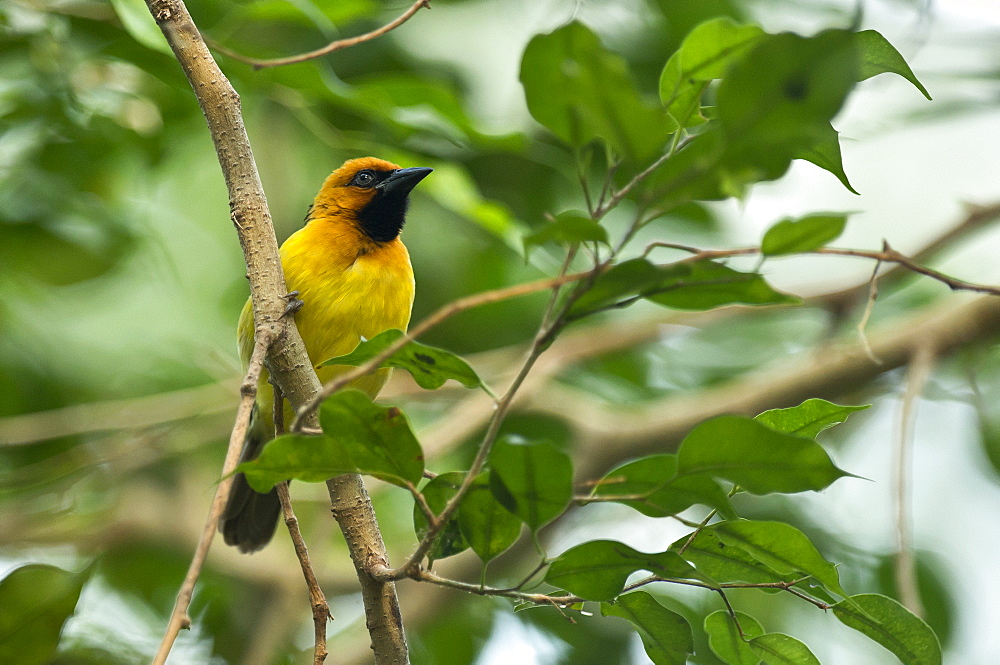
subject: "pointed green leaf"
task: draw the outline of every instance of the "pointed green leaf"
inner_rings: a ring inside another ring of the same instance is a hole
[[[726,165],[733,177],[746,182],[775,179],[786,171],[792,159],[820,144],[829,134],[829,125],[855,84],[860,61],[852,32],[841,30],[828,30],[810,38],[788,33],[764,36],[748,54],[733,65],[720,85],[717,97],[717,113],[728,140]]]
[[[266,492],[276,483],[293,478],[309,482],[320,482],[345,473],[360,473],[370,475],[399,486],[417,483],[422,478],[424,466],[422,450],[411,429],[405,415],[396,407],[383,407],[373,404],[368,397],[356,390],[346,390],[333,394],[320,407],[320,419],[324,433],[320,436],[285,435],[270,441],[257,459],[241,464],[236,471],[244,473],[248,482],[256,491]]]
[[[806,160],[836,176],[846,189],[855,194],[860,194],[851,184],[844,169],[841,148],[839,141],[839,134],[832,125],[827,124],[822,130],[818,130],[818,137],[815,143],[807,147],[803,147],[794,154],[793,158]]]
[[[882,73],[895,73],[910,81],[929,101],[931,97],[928,92],[915,76],[903,57],[898,52],[881,34],[874,30],[867,30],[856,33],[855,37],[861,58],[858,80],[861,81]]]
[[[710,80],[722,77],[729,66],[745,54],[765,33],[761,28],[755,25],[739,25],[727,17],[720,17],[702,23],[689,33],[681,47],[668,61],[661,74],[659,88],[661,100],[671,118],[682,128],[705,122],[699,113],[702,94]]]
[[[699,572],[720,583],[738,583],[763,584],[792,581],[798,578],[796,574],[780,574],[739,547],[729,545],[723,542],[710,530],[702,529],[693,538],[687,534],[672,544],[669,550],[677,552],[694,566]]]
[[[812,398],[795,407],[765,411],[753,419],[776,431],[808,438],[813,438],[826,429],[845,422],[852,413],[868,409],[871,405],[848,406],[835,404],[818,398]]]
[[[592,287],[577,300],[570,309],[570,314],[579,316],[608,307],[629,303],[647,293],[652,293],[662,284],[669,284],[691,273],[688,265],[677,265],[661,268],[644,259],[637,258],[618,263],[596,279]]]
[[[459,506],[458,513],[459,527],[462,535],[481,559],[487,563],[506,550],[518,540],[522,523],[512,514],[496,501],[490,489],[489,473],[485,473],[476,479]]]
[[[761,245],[762,255],[771,256],[807,252],[822,247],[841,235],[846,224],[847,214],[825,215],[818,214],[795,219],[785,219],[772,226],[764,235]]]
[[[421,491],[431,511],[436,515],[440,514],[457,491],[466,476],[463,472],[450,472],[441,474],[432,479]],[[455,555],[471,547],[466,539],[462,536],[457,517],[453,516],[441,531],[439,536],[427,554],[428,561],[433,561]],[[414,529],[418,538],[422,539],[428,531],[428,523],[423,511],[415,504],[413,512]]]
[[[719,610],[706,617],[704,623],[704,628],[707,635],[711,651],[727,665],[758,665],[761,659],[748,644],[748,640],[761,636],[765,632],[757,620],[750,616],[741,612],[736,612],[739,626],[733,619],[727,611]]]
[[[806,535],[791,525],[780,522],[740,520],[721,522],[708,528],[725,544],[740,548],[762,563],[781,574],[795,574],[812,577],[831,591],[843,597],[848,596],[840,585],[836,567],[822,556]]]
[[[675,515],[696,504],[703,504],[716,509],[727,519],[734,519],[736,515],[726,492],[716,481],[704,476],[676,476],[677,460],[673,453],[645,457],[625,464],[607,473],[594,488],[592,496],[615,501],[631,507],[645,515],[656,517]]]
[[[467,388],[483,387],[482,381],[471,367],[459,357],[447,351],[411,341],[382,362],[379,367],[394,367],[403,369],[410,373],[417,384],[426,389],[438,389],[449,379],[454,379]],[[369,360],[405,335],[401,330],[391,329],[382,332],[370,340],[363,341],[349,354],[324,361],[318,366],[343,365],[358,366]]]
[[[727,415],[714,418],[699,425],[685,437],[678,452],[678,471],[679,475],[700,474],[725,479],[755,494],[764,494],[773,492],[792,493],[823,489],[839,478],[849,475],[834,465],[826,451],[813,440],[778,432],[750,418]]]
[[[573,496],[573,468],[569,456],[548,443],[521,443],[507,437],[496,442],[490,456],[490,486],[496,499],[506,508],[534,531],[563,513]]]
[[[571,146],[581,146],[597,139],[602,140],[624,158],[639,163],[647,163],[659,154],[673,128],[658,106],[648,103],[640,94],[633,82],[626,61],[618,55],[605,49],[596,34],[581,23],[573,21],[551,33],[534,37],[527,46],[521,63],[520,74],[529,110],[534,118]]]
[[[650,553],[639,552],[621,542],[606,540],[597,540],[583,543],[568,550],[553,560],[545,577],[546,582],[587,600],[603,601],[610,600],[621,593],[629,576],[639,570],[646,570],[663,578],[707,579],[674,552]]]
[[[935,634],[925,621],[914,615],[894,599],[878,594],[858,594],[833,606],[834,615],[844,624],[862,633],[890,651],[905,665],[940,665],[942,661],[941,647]]]
[[[361,473],[368,474],[396,485],[417,484],[423,476],[424,456],[421,447],[410,427],[407,417],[397,407],[383,407],[375,404],[364,394],[355,390],[346,390],[334,394],[323,403],[320,409],[320,421],[326,438],[334,438],[341,442],[353,463]]]
[[[658,304],[678,309],[703,310],[734,303],[755,305],[797,303],[799,299],[774,291],[759,274],[739,272],[716,262],[706,261],[657,266],[644,259],[638,258],[619,263],[596,279],[591,289],[582,295],[570,309],[570,315],[576,318],[603,309],[626,306],[642,297]]]
[[[257,492],[266,493],[276,484],[292,478],[307,482],[322,482],[342,474],[359,472],[339,439],[321,436],[283,435],[268,442],[258,458],[242,463],[236,468],[235,473],[243,473],[250,486]]]
[[[575,211],[567,211],[557,215],[554,220],[524,238],[525,253],[532,247],[550,242],[554,242],[566,245],[571,245],[586,242],[597,242],[608,244],[608,235],[606,229],[584,213]]]
[[[85,578],[50,565],[30,564],[13,570],[0,583],[0,662],[22,665],[43,665],[49,663],[56,652],[64,623],[74,613]]]
[[[684,665],[687,661],[687,656],[695,651],[691,626],[684,617],[662,606],[649,593],[638,591],[621,596],[613,603],[601,603],[602,616],[615,616],[626,620],[633,624],[640,636],[646,653],[655,665]]]
[[[686,275],[668,282],[661,282],[654,291],[645,297],[652,302],[676,309],[701,311],[733,303],[753,305],[786,304],[797,304],[800,299],[774,290],[758,273],[744,273],[712,261],[699,261],[689,264],[690,272]]]
[[[768,633],[750,640],[749,647],[769,665],[820,665],[820,662],[804,643],[790,636],[779,633]]]

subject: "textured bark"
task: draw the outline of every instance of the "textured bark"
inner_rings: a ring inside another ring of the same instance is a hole
[[[257,334],[272,333],[275,339],[269,350],[266,365],[291,405],[297,409],[319,392],[321,386],[311,366],[301,338],[291,319],[283,316],[286,292],[277,243],[265,197],[242,118],[239,97],[214,60],[181,0],[147,0],[147,4],[187,76],[208,124],[228,189],[232,221],[236,228],[246,261]],[[385,550],[370,501],[359,476],[348,476],[330,482],[334,513],[350,547],[361,585],[377,665],[401,665],[409,662],[394,585],[377,582],[367,572],[373,560],[385,564]],[[319,424],[314,414],[305,424],[314,427]]]

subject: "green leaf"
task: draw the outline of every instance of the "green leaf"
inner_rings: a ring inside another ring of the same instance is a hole
[[[776,178],[784,173],[793,158],[828,139],[830,121],[840,109],[857,79],[859,58],[852,32],[842,30],[827,30],[813,37],[803,37],[789,33],[764,36],[747,55],[733,65],[719,87],[717,98],[717,114],[729,143],[725,161],[733,179],[730,189],[737,194],[743,183]]]
[[[803,437],[813,438],[826,429],[845,422],[852,413],[868,409],[871,405],[848,406],[835,404],[818,398],[812,398],[795,407],[765,411],[753,419],[776,431]]]
[[[927,99],[931,100],[929,93],[918,80],[905,60],[899,53],[881,34],[874,30],[867,30],[855,33],[855,40],[857,44],[861,59],[857,80],[862,81],[882,73],[895,73],[910,81]]]
[[[516,542],[520,534],[521,522],[495,499],[490,489],[489,473],[484,473],[476,479],[457,510],[461,534],[484,563],[489,562]]]
[[[619,263],[597,278],[592,287],[577,300],[570,309],[570,314],[574,319],[604,309],[627,306],[638,299],[645,298],[658,304],[679,309],[703,310],[734,303],[750,304],[754,305],[796,303],[798,299],[773,290],[759,274],[739,272],[716,262],[706,261],[657,266],[642,257]]]
[[[573,496],[573,466],[568,455],[548,443],[518,443],[508,437],[497,441],[490,455],[490,487],[496,499],[506,508],[534,531],[564,512]]]
[[[432,479],[421,491],[431,511],[436,515],[440,514],[457,491],[466,476],[463,472],[450,472],[441,474]],[[457,554],[469,548],[469,542],[462,536],[457,517],[453,516],[443,528],[439,536],[428,552],[427,557],[430,562]],[[417,537],[422,539],[428,531],[428,522],[423,512],[415,504],[413,512],[414,529]]]
[[[620,542],[607,540],[597,540],[583,543],[568,550],[553,560],[545,576],[546,582],[587,600],[602,601],[610,600],[621,593],[629,576],[639,570],[645,570],[665,578],[679,578],[708,580],[674,552],[650,553],[639,552]]]
[[[691,626],[684,617],[662,606],[648,593],[639,591],[623,595],[613,603],[602,603],[601,607],[602,615],[622,618],[633,624],[640,636],[646,653],[655,665],[684,665],[687,661],[687,656],[695,651]]]
[[[843,166],[843,162],[838,132],[829,124],[824,128],[818,131],[819,137],[814,144],[802,148],[794,154],[793,158],[806,160],[836,176],[846,189],[855,194],[860,194],[850,183]]]
[[[662,284],[657,293],[647,296],[651,302],[677,309],[701,311],[733,303],[752,305],[795,304],[800,302],[798,298],[776,291],[758,273],[744,273],[715,262],[706,260],[690,263],[690,273],[672,284]]]
[[[761,253],[766,256],[773,256],[811,251],[827,244],[841,235],[846,224],[847,214],[827,215],[816,214],[797,219],[785,219],[775,224],[765,233],[761,245]]]
[[[741,612],[736,612],[739,626],[733,619],[727,611],[719,610],[706,617],[704,623],[704,628],[707,635],[710,649],[715,655],[727,665],[758,665],[761,659],[748,644],[748,640],[764,635],[764,630],[756,619]]]
[[[49,663],[56,652],[64,623],[74,612],[85,579],[84,575],[77,575],[49,565],[29,564],[16,569],[0,581],[0,662],[22,665],[43,665]]]
[[[820,662],[804,643],[790,636],[779,633],[767,633],[749,641],[749,647],[769,665],[820,665]]]
[[[686,535],[672,544],[670,550],[680,553],[682,557],[692,563],[699,572],[720,583],[735,583],[766,584],[796,580],[796,574],[781,574],[761,562],[739,547],[726,544],[712,531],[703,529],[693,536]]]
[[[677,514],[696,504],[703,504],[717,509],[725,518],[732,519],[737,517],[727,494],[720,485],[710,478],[703,476],[677,476],[677,459],[675,454],[662,454],[642,458],[622,465],[605,475],[594,488],[592,496],[615,501],[631,507],[645,515],[653,517],[663,517]]]
[[[729,66],[741,58],[765,33],[758,25],[738,25],[728,17],[720,17],[700,24],[688,34],[681,47],[668,61],[661,74],[659,86],[660,98],[670,117],[682,128],[705,122],[699,113],[701,97],[709,81],[722,77]]]
[[[622,157],[638,163],[648,163],[661,151],[672,128],[659,107],[648,103],[639,93],[633,82],[626,62],[620,56],[605,49],[596,35],[584,25],[574,21],[548,34],[535,36],[528,45],[521,61],[520,79],[524,87],[528,108],[534,118],[571,146],[582,146],[598,139],[604,141]]]
[[[726,415],[714,418],[699,425],[685,437],[678,452],[678,474],[702,474],[725,479],[755,494],[764,494],[774,492],[791,493],[822,490],[836,480],[849,474],[835,466],[822,446],[812,440],[779,432],[752,419],[739,416]]]
[[[267,443],[258,458],[240,464],[233,473],[244,473],[249,485],[257,492],[266,493],[276,484],[292,478],[308,482],[323,482],[332,477],[357,471],[340,439],[324,436],[282,435]]]
[[[235,471],[245,474],[248,482],[256,491],[267,492],[274,484],[292,478],[310,482],[320,482],[345,473],[360,473],[369,475],[399,486],[415,485],[422,478],[424,466],[422,450],[409,425],[407,418],[398,408],[377,406],[357,390],[346,390],[333,394],[320,407],[320,419],[324,432],[321,436],[286,435],[277,438],[267,444],[258,458],[240,465]]]
[[[862,633],[890,651],[905,665],[940,665],[942,661],[941,647],[936,636],[926,622],[914,615],[894,599],[878,594],[858,594],[833,606],[834,615],[844,624]]]
[[[424,466],[424,456],[420,445],[412,431],[405,415],[397,407],[383,407],[375,404],[364,394],[355,390],[346,390],[334,394],[320,406],[320,421],[326,438],[333,438],[341,442],[349,457],[360,473],[367,474],[396,485],[417,484],[423,476]]]
[[[558,214],[552,222],[524,238],[525,253],[532,247],[550,242],[571,245],[584,242],[597,242],[608,244],[608,235],[606,229],[584,213],[575,211],[569,211]]]
[[[780,574],[796,574],[800,576],[810,576],[829,590],[843,597],[848,596],[840,585],[836,567],[822,556],[806,535],[791,525],[779,522],[740,520],[721,522],[708,528],[725,544],[737,547]]]
[[[483,383],[474,370],[461,358],[447,351],[411,341],[383,361],[379,366],[400,368],[409,372],[420,387],[427,389],[438,389],[449,379],[454,379],[467,388],[483,387]],[[380,333],[370,340],[363,341],[349,354],[324,361],[318,366],[343,365],[358,366],[369,360],[405,335],[401,330],[391,329]]]

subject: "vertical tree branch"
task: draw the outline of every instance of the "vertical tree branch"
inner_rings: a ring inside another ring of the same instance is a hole
[[[901,406],[898,433],[895,449],[895,461],[894,476],[896,492],[896,518],[898,550],[896,555],[895,580],[902,604],[917,616],[924,616],[924,609],[920,598],[916,564],[912,539],[912,517],[910,507],[909,479],[912,463],[912,449],[916,402],[922,392],[933,367],[937,351],[932,342],[926,342],[914,349],[906,379],[906,386]]]
[[[297,410],[319,392],[320,385],[296,328],[290,317],[284,317],[286,290],[276,240],[262,187],[241,115],[239,97],[215,62],[182,0],[146,0],[147,5],[187,76],[208,124],[229,192],[231,216],[237,230],[247,265],[257,339],[273,339],[267,354],[267,367],[288,401]],[[394,587],[377,581],[367,575],[359,574],[365,598],[380,597],[383,603],[365,605],[378,665],[408,663],[400,615],[396,606]],[[368,555],[386,558],[381,537],[366,492],[355,493],[354,500],[335,506],[335,513],[349,543],[363,541],[375,549]],[[307,418],[306,426],[318,427],[318,420],[313,412]],[[355,564],[361,572],[368,562],[355,559]],[[360,478],[354,477],[343,483],[361,485]],[[392,595],[392,603],[386,602],[384,597]],[[370,613],[385,612],[380,617]]]

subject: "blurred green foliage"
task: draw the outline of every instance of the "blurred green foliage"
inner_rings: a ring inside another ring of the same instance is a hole
[[[135,0],[12,0],[0,6],[0,521],[0,645],[26,663],[140,663],[154,651],[219,475],[238,377],[233,328],[248,289],[222,180],[197,102],[142,2]],[[781,177],[796,158],[830,171],[850,191],[834,120],[858,82],[885,71],[899,75],[927,94],[899,53],[874,31],[849,32],[850,16],[802,5],[824,31],[815,37],[771,35],[744,23],[769,2],[639,0],[630,3],[438,1],[392,35],[298,66],[259,70],[220,54],[219,60],[238,92],[280,240],[298,228],[319,183],[346,158],[369,154],[436,171],[416,193],[405,234],[419,284],[414,321],[460,296],[552,275],[567,243],[613,243],[643,201],[663,212],[642,231],[677,243],[718,246],[746,237],[720,222],[722,211],[703,202],[746,193],[749,185]],[[573,358],[552,376],[552,388],[613,406],[626,423],[636,405],[707,388],[821,344],[831,333],[827,311],[773,309]],[[469,548],[490,564],[491,583],[514,585],[537,564],[534,549],[518,543],[522,521],[565,549],[581,540],[559,523],[542,528],[566,502],[580,425],[564,415],[530,411],[531,402],[503,425],[504,443],[431,558],[443,560]],[[306,643],[296,637],[310,621],[295,563],[286,542],[251,560],[214,550],[194,601],[195,630],[178,644],[177,662],[307,662]],[[792,300],[766,283],[753,262],[732,267],[705,262],[664,269],[645,259],[637,242],[626,262],[600,279],[570,333],[615,322],[622,328],[664,315],[658,305],[699,310],[728,303],[770,304]],[[376,27],[409,3],[211,0],[189,7],[211,42],[254,57],[286,56]],[[821,467],[822,479],[780,473],[781,456],[764,455],[752,477],[725,472],[676,483],[676,467],[695,463],[673,450],[617,468],[583,490],[608,500],[607,481],[630,490],[617,501],[655,519],[701,503],[735,516],[719,478],[768,492],[823,488],[842,473],[814,440],[800,452]],[[510,615],[507,603],[403,586],[403,605],[415,663],[472,664]],[[727,663],[717,599],[631,594],[601,610],[636,624],[654,662]],[[516,355],[534,334],[546,300],[538,294],[466,311],[426,334],[423,341],[477,358],[472,364],[487,382],[503,378],[496,361]],[[301,520],[339,619],[330,640],[343,662],[364,662],[367,646],[345,548],[328,521],[321,494],[299,485]],[[541,608],[513,615],[524,634],[541,635],[562,663],[636,663],[635,633],[623,622]],[[736,495],[737,512],[813,543],[841,567],[847,589],[896,596],[881,550],[824,533],[782,502],[748,505]],[[733,545],[739,535],[725,529],[701,532],[685,556],[700,570],[726,576],[737,566],[769,581],[788,579],[784,569]],[[396,561],[408,553],[423,524],[403,491],[379,488],[374,497],[390,552]],[[919,576],[929,623],[946,645],[960,623],[948,570],[920,558]],[[995,354],[956,361],[975,372],[985,456],[1000,469],[995,392],[1000,378]],[[842,216],[783,221],[764,237],[776,254],[819,247],[843,230]],[[463,443],[428,453],[427,467],[443,474],[422,488],[433,510],[445,505],[473,453],[474,434]],[[666,150],[677,151],[598,225],[582,213],[612,167],[619,188]],[[758,448],[740,449],[748,441],[799,443],[742,418],[702,450],[745,462]],[[447,419],[456,392],[427,397],[401,385],[399,398],[421,431]],[[433,26],[459,18],[495,24],[506,62],[479,63],[480,29],[442,39]],[[773,629],[803,610],[776,597],[734,593],[737,606]],[[662,564],[630,560],[673,555],[685,541],[605,555],[621,577]],[[414,481],[420,476],[408,424],[404,436],[413,465],[396,475],[393,453],[366,461],[377,476]],[[830,592],[840,593],[837,570],[803,544],[805,555]],[[662,650],[655,641],[694,625],[693,641]],[[906,310],[928,304],[922,291],[885,307]],[[454,43],[455,56],[442,60],[425,47],[434,41]],[[567,579],[588,589],[590,556]],[[692,278],[722,283],[694,293],[684,289]],[[854,388],[875,398],[889,389],[885,382]],[[479,565],[441,561],[475,577]],[[552,465],[553,487],[533,489]],[[729,551],[721,563],[704,552]]]

